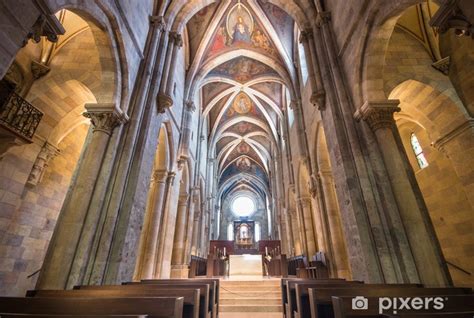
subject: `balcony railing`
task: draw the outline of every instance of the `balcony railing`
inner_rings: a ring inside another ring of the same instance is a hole
[[[0,124],[10,130],[31,141],[38,126],[44,114],[17,94],[12,92],[4,103],[0,107]]]

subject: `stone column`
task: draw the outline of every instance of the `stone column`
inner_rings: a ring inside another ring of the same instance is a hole
[[[302,254],[304,249],[303,250],[301,235],[302,231],[301,230],[300,232],[298,219],[297,212],[293,210],[293,211],[289,210],[290,219],[289,217],[290,222],[290,226],[293,239],[293,244],[294,251],[292,251],[293,256]]]
[[[167,240],[166,236],[167,232],[166,228],[167,228],[169,210],[170,200],[172,193],[173,185],[176,174],[175,172],[169,172],[167,176],[166,183],[164,198],[163,203],[163,209],[161,215],[160,224],[160,228],[158,240],[158,245],[156,253],[156,257],[154,261],[154,271],[153,278],[157,279],[161,277],[162,273],[161,273],[165,247]]]
[[[151,182],[150,198],[147,210],[147,216],[148,220],[145,224],[143,231],[143,245],[141,253],[138,276],[139,279],[150,279],[154,278],[155,262],[158,242],[158,238],[160,231],[161,224],[160,223],[162,217],[166,186],[166,180],[169,172],[162,170],[156,170],[153,175]]]
[[[190,198],[189,212],[187,220],[185,238],[184,242],[185,246],[184,251],[184,264],[190,264],[190,259],[192,247],[194,229],[194,215],[196,212],[196,207],[200,208],[199,207],[199,202],[200,188],[195,186],[192,190],[192,194]]]
[[[126,122],[127,118],[115,104],[86,104],[84,116],[91,119],[93,133],[77,172],[77,177],[68,194],[60,213],[37,284],[37,289],[63,289],[67,287],[68,280],[74,281],[76,277],[69,277],[74,265],[74,258],[81,254],[82,259],[88,258],[84,251],[77,250],[78,242],[84,239],[91,239],[96,230],[92,223],[90,228],[85,226],[86,217],[94,217],[87,214],[88,207],[94,191],[95,185],[102,163],[109,139],[115,127]]]
[[[311,199],[308,197],[302,197],[297,199],[297,203],[300,209],[301,213],[301,224],[302,228],[300,229],[304,238],[304,243],[305,247],[304,252],[309,259],[316,253],[317,249],[317,242],[315,238],[313,224],[312,216]]]
[[[173,252],[171,258],[171,277],[178,278],[186,278],[188,273],[187,272],[187,267],[184,263],[184,257],[186,229],[189,207],[189,195],[186,193],[179,196],[178,202],[178,206],[176,218],[176,225],[174,234],[173,247]]]
[[[333,262],[335,266],[337,277],[351,279],[349,265],[347,257],[347,252],[344,239],[341,221],[340,218],[341,218],[334,188],[334,184],[332,179],[332,175],[330,171],[319,171],[319,175],[321,183],[321,187],[323,192],[326,211],[328,217],[329,233],[333,252]]]
[[[27,181],[28,186],[35,186],[40,183],[43,177],[44,173],[48,166],[51,159],[52,159],[60,153],[60,151],[58,148],[47,142],[45,142],[36,159]]]
[[[357,120],[364,119],[374,133],[381,151],[387,172],[411,248],[421,281],[428,286],[445,286],[451,283],[446,264],[420,191],[415,190],[417,185],[409,165],[402,154],[397,142],[397,131],[392,113],[400,111],[398,100],[386,100],[375,102],[367,102],[354,114]]]
[[[310,82],[312,90],[312,94],[310,98],[310,102],[314,105],[317,105],[319,110],[324,107],[325,99],[325,94],[320,78],[316,78],[317,75],[319,75],[319,71],[315,56],[313,33],[311,29],[301,31],[300,42],[303,44],[305,53],[308,71],[308,78]]]
[[[187,224],[188,214],[190,207],[189,203],[190,199],[189,195],[187,194],[181,194],[178,201],[176,223],[171,263],[171,278],[187,278],[188,274],[188,270],[187,265],[184,264],[185,240]]]
[[[201,211],[202,210],[196,210],[195,213],[193,223],[193,230],[191,248],[191,254],[196,255],[198,255],[199,249],[200,225]]]

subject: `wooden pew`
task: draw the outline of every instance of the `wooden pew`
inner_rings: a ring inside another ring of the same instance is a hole
[[[295,317],[306,318],[311,317],[311,312],[309,298],[309,289],[314,288],[327,288],[331,287],[354,288],[358,288],[362,286],[366,287],[375,288],[381,288],[379,287],[388,288],[421,288],[424,286],[421,284],[360,284],[360,282],[344,284],[341,287],[341,284],[337,285],[320,285],[305,282],[295,284],[296,304],[296,310]]]
[[[297,304],[296,289],[296,285],[301,284],[308,284],[313,286],[311,287],[336,287],[350,285],[362,285],[362,282],[356,281],[334,280],[291,280],[286,283],[287,294],[286,313],[286,318],[294,318],[294,312],[297,312]]]
[[[283,307],[283,316],[287,317],[286,316],[285,308],[285,304],[288,303],[288,297],[286,291],[287,291],[286,286],[288,281],[303,281],[301,282],[307,281],[311,282],[315,280],[314,279],[300,278],[282,278],[280,282],[282,284],[280,285],[281,291],[281,300]],[[343,278],[327,278],[329,279],[324,279],[324,281],[347,281]],[[315,281],[319,281],[321,280],[317,280]]]
[[[143,280],[138,284],[153,284],[157,285],[162,284],[184,285],[197,284],[201,283],[202,284],[208,284],[210,288],[209,295],[209,308],[212,313],[212,318],[217,318],[219,310],[218,302],[219,298],[220,280],[212,278],[206,278],[204,279],[157,279]]]
[[[334,317],[334,314],[332,304],[332,297],[349,297],[353,298],[358,296],[373,297],[385,296],[390,297],[402,296],[404,297],[432,295],[455,295],[470,294],[472,289],[466,288],[415,288],[411,287],[405,288],[401,287],[397,288],[389,287],[376,287],[369,285],[360,285],[355,288],[347,288],[347,286],[340,288],[309,288],[309,297],[311,312],[311,318],[319,318]]]
[[[474,295],[458,295],[438,293],[429,295],[430,294],[420,295],[421,294],[408,295],[404,293],[396,295],[389,295],[393,297],[397,296],[404,297],[416,297],[427,298],[440,297],[444,299],[443,303],[445,307],[441,310],[430,306],[426,309],[423,307],[417,310],[411,309],[399,308],[395,316],[405,317],[405,315],[412,315],[420,317],[420,314],[425,314],[429,317],[433,318],[435,314],[445,317],[446,313],[455,314],[465,313],[474,311]],[[343,318],[379,315],[379,297],[369,297],[367,298],[369,305],[368,310],[352,310],[352,301],[353,297],[333,297],[332,301],[334,309],[335,318]],[[390,308],[388,311],[389,318],[392,313]]]
[[[53,298],[60,298],[64,297],[69,298],[108,298],[137,297],[183,297],[183,318],[199,318],[199,312],[200,290],[198,289],[146,289],[147,288],[135,289],[126,288],[123,287],[119,289],[112,289],[102,288],[86,290],[87,289],[67,290],[36,290],[28,291],[27,296],[30,297]]]
[[[38,298],[32,297],[28,298],[12,297],[0,297],[0,315],[28,314],[31,315],[37,314],[51,317],[55,315],[91,316],[101,316],[106,317],[112,315],[145,315],[156,318],[178,318],[182,317],[183,309],[183,297],[171,298],[160,298],[156,297],[136,298]]]
[[[55,315],[52,317],[57,318],[146,318],[150,316],[146,315],[77,315],[72,314],[68,315]],[[2,318],[50,318],[53,316],[49,315],[25,314],[19,313],[17,314],[11,314],[1,315]]]
[[[136,283],[130,283],[126,285],[93,285],[75,286],[74,289],[77,290],[119,290],[146,291],[160,292],[167,291],[177,291],[177,293],[184,290],[199,290],[199,300],[198,304],[199,316],[201,318],[206,318],[211,317],[212,313],[210,309],[210,301],[209,297],[210,293],[210,288],[208,284],[201,283],[195,284],[192,286],[175,285],[169,284],[168,285],[162,284],[142,284],[138,282]],[[186,306],[186,301],[184,304],[183,312],[185,312]]]

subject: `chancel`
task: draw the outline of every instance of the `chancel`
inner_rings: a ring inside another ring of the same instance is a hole
[[[176,317],[227,318],[252,316],[282,318],[378,316],[377,297],[443,299],[443,309],[383,308],[384,317],[474,316],[474,130],[474,2],[470,0],[138,0],[0,0],[0,316],[45,317]]]

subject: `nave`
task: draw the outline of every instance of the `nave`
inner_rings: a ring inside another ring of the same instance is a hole
[[[446,301],[442,315],[453,317],[470,315],[470,294],[474,284],[474,5],[472,0],[139,0],[0,0],[0,313],[52,316],[157,316],[230,317],[243,316],[308,317],[322,315],[343,317],[372,314],[372,304],[404,306],[383,314],[409,316],[437,316],[428,310],[438,310],[440,297]]]

